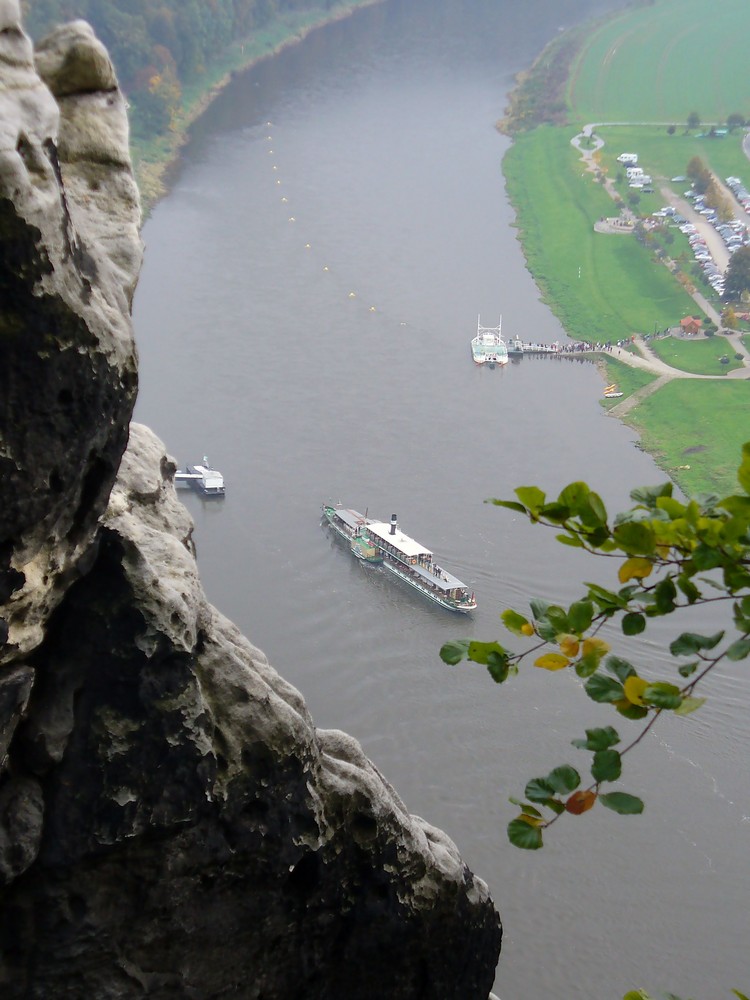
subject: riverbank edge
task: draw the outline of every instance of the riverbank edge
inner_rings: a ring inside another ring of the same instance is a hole
[[[189,130],[237,74],[245,72],[262,62],[301,42],[315,30],[349,17],[361,9],[383,3],[385,0],[347,0],[334,9],[326,10],[320,8],[277,17],[256,35],[234,42],[208,71],[204,83],[188,87],[168,133],[147,142],[131,138],[131,159],[141,198],[143,217],[147,218],[159,200],[169,192],[171,174],[177,167],[181,151],[189,139]],[[281,34],[275,42],[269,43],[268,38]]]

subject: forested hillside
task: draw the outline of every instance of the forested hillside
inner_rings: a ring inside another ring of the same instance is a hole
[[[183,86],[199,80],[232,41],[247,38],[278,16],[290,12],[339,6],[336,0],[23,0],[24,20],[27,31],[37,40],[58,23],[79,18],[88,20],[108,49],[116,67],[120,83],[131,104],[131,122],[137,136],[151,138],[168,129],[180,104]]]

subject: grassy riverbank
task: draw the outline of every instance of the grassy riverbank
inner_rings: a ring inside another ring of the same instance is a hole
[[[577,30],[570,45],[558,38],[521,81],[501,127],[515,136],[503,163],[509,197],[515,207],[518,235],[529,267],[545,299],[572,339],[612,341],[676,325],[684,315],[702,313],[683,285],[695,279],[685,236],[674,230],[666,255],[657,242],[640,242],[629,232],[595,232],[596,221],[620,212],[601,180],[615,180],[622,169],[615,159],[621,151],[635,151],[655,180],[653,194],[641,194],[632,206],[636,214],[648,215],[664,203],[663,185],[681,197],[687,183],[671,179],[685,174],[691,157],[700,156],[719,177],[738,175],[750,187],[750,164],[741,147],[741,129],[716,140],[684,125],[691,111],[719,126],[733,112],[750,119],[750,102],[742,85],[746,56],[744,40],[750,30],[750,6],[743,0],[721,0],[708,11],[700,0],[655,0],[654,4],[633,6],[593,25],[587,35]],[[640,432],[643,448],[688,492],[734,489],[741,445],[750,432],[741,415],[750,401],[750,382],[717,380],[675,380],[641,401],[625,419]],[[692,343],[657,341],[663,360],[687,372],[721,376],[738,364],[722,337]],[[598,122],[595,133],[605,141],[592,163],[598,172],[587,171],[571,141],[586,123]],[[629,396],[634,375],[610,374]],[[714,309],[721,310],[720,300],[709,288],[698,285]],[[534,125],[535,96],[552,92],[552,101],[541,102]],[[618,180],[614,191],[625,200],[631,192]],[[679,261],[674,274],[663,262],[669,255]],[[565,97],[565,115],[559,111],[559,95]],[[722,366],[718,359],[726,353],[731,363]],[[548,124],[564,116],[564,124]]]
[[[179,109],[174,118],[170,131],[164,135],[148,139],[131,135],[131,154],[145,214],[166,191],[169,172],[186,140],[189,128],[204,111],[215,97],[230,81],[233,74],[247,69],[259,62],[304,39],[310,32],[323,25],[349,16],[357,9],[382,2],[382,0],[333,0],[330,4],[321,0],[320,7],[280,15],[250,38],[237,42],[221,54],[206,70],[200,82],[184,88]]]

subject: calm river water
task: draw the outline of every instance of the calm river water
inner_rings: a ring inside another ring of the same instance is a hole
[[[591,363],[525,359],[500,371],[475,369],[468,350],[478,317],[512,335],[551,342],[564,336],[524,267],[500,170],[507,141],[493,129],[515,76],[563,25],[608,5],[584,0],[388,0],[324,30],[235,80],[195,129],[172,190],[145,225],[146,257],[134,307],[142,376],[136,418],[152,426],[181,464],[207,456],[225,475],[229,493],[222,503],[185,497],[195,522],[199,564],[208,595],[304,694],[318,726],[353,733],[415,812],[449,832],[469,865],[489,883],[506,929],[495,989],[503,999],[615,1000],[635,986],[716,1000],[750,986],[748,917],[750,828],[747,683],[721,678],[707,708],[689,720],[664,723],[631,760],[624,787],[648,800],[644,816],[619,818],[603,809],[556,825],[543,852],[528,854],[509,847],[504,830],[526,780],[566,760],[586,770],[586,756],[569,745],[586,728],[616,721],[580,695],[575,677],[527,669],[514,681],[497,688],[481,668],[443,666],[437,650],[450,637],[503,637],[497,615],[508,606],[525,609],[530,596],[572,600],[581,579],[609,580],[607,572],[510,513],[482,502],[533,482],[554,493],[574,478],[590,481],[614,508],[627,504],[630,487],[664,479],[627,428],[603,414],[599,402],[603,381]],[[365,571],[319,525],[320,504],[330,498],[386,518],[397,511],[402,526],[475,590],[481,606],[470,621],[438,609],[377,571]],[[658,671],[671,628],[638,645],[637,659]]]

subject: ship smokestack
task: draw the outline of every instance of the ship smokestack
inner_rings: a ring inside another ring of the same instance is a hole
[[[390,527],[390,535],[395,535],[397,528],[397,516],[394,512],[391,516]]]

